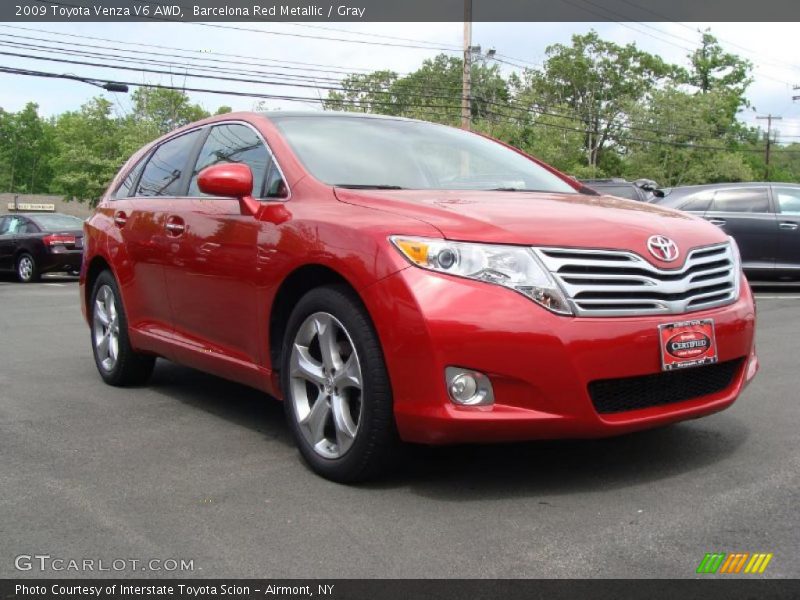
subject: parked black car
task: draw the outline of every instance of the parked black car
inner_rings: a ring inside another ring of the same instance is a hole
[[[76,217],[58,213],[17,213],[0,216],[0,271],[15,271],[20,282],[26,283],[36,281],[42,274],[52,272],[66,272],[77,273],[80,269],[83,250],[83,221]]]
[[[751,279],[790,279],[800,277],[800,184],[766,183],[730,183],[680,187],[664,190],[664,197],[658,200],[658,204],[698,214],[724,230],[736,240],[740,248],[744,269]]]
[[[600,193],[643,202],[652,202],[657,199],[660,194],[660,189],[655,181],[647,179],[639,179],[635,181],[630,181],[620,178],[613,178],[609,179],[581,179],[579,181],[588,187]]]

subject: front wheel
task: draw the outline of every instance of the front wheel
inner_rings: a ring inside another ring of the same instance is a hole
[[[94,357],[98,371],[105,382],[114,386],[125,386],[145,383],[154,368],[155,356],[138,353],[130,346],[126,316],[116,281],[108,270],[99,275],[94,285],[91,297],[90,316],[91,339]]]
[[[340,482],[362,481],[379,473],[392,458],[398,441],[393,416],[391,388],[379,341],[366,311],[358,298],[348,288],[333,286],[314,289],[303,297],[291,313],[283,346],[281,376],[286,415],[302,456],[315,472],[329,479]]]

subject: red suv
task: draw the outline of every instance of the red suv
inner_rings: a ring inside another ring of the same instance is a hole
[[[729,407],[759,368],[754,348],[755,309],[734,241],[711,224],[677,211],[601,195],[515,149],[482,136],[427,122],[352,114],[279,112],[226,114],[186,126],[145,147],[127,162],[85,227],[85,256],[81,276],[82,303],[100,376],[112,386],[144,383],[158,356],[249,385],[284,400],[288,422],[303,456],[315,471],[336,481],[356,481],[377,473],[394,454],[399,440],[432,444],[614,435],[698,417]]]

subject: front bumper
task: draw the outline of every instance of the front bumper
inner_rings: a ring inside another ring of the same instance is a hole
[[[364,295],[383,346],[394,395],[394,411],[400,435],[406,441],[426,443],[476,442],[609,436],[703,416],[729,407],[759,368],[754,348],[755,309],[749,287],[743,280],[741,298],[731,305],[682,315],[612,318],[581,318],[556,316],[514,291],[489,284],[432,273],[411,266],[371,286]],[[729,385],[717,392],[679,402],[610,414],[598,414],[588,391],[589,382],[654,374],[661,371],[658,325],[687,319],[714,318],[720,362],[743,359]],[[491,377],[496,404],[485,407],[462,407],[452,404],[447,394],[443,372],[448,365],[476,369]]]

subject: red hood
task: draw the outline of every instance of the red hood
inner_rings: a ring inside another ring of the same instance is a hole
[[[684,258],[690,248],[726,241],[727,236],[716,227],[696,217],[659,206],[605,196],[527,192],[410,190],[392,191],[361,191],[337,188],[336,194],[340,201],[418,219],[437,228],[444,237],[451,240],[548,246],[627,249],[651,259],[645,243],[651,235],[665,235],[677,243]]]

